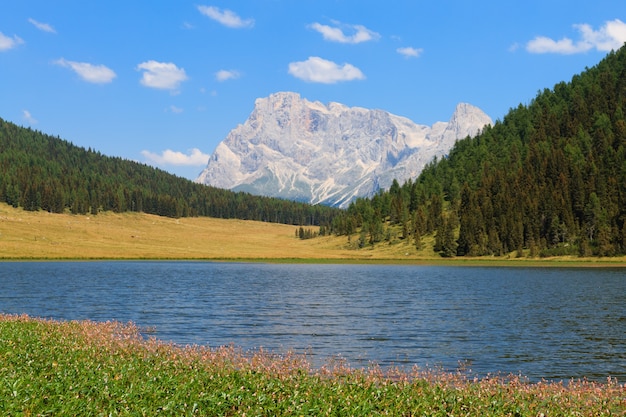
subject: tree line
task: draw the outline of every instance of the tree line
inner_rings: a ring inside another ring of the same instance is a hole
[[[31,211],[42,210],[54,213],[69,211],[76,214],[96,214],[101,211],[124,212],[128,211],[141,212],[171,217],[204,216],[222,218],[235,218],[298,225],[328,225],[339,210],[330,207],[259,196],[201,185],[147,165],[117,157],[106,156],[97,151],[76,146],[65,140],[0,119],[0,201]]]
[[[434,249],[443,256],[480,256],[516,253],[520,256],[578,255],[583,256],[610,256],[626,254],[626,46],[617,51],[609,53],[599,64],[565,82],[540,92],[530,103],[510,110],[505,117],[475,136],[458,141],[447,157],[432,161],[417,178],[401,185],[395,180],[389,190],[382,191],[370,199],[358,199],[343,214],[333,219],[331,230],[336,234],[349,236],[358,232],[366,245],[385,240],[388,229],[397,230],[398,237],[420,247],[425,235],[434,235]]]

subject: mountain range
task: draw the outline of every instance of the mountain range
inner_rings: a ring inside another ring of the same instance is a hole
[[[448,153],[458,139],[476,135],[493,121],[481,109],[466,103],[458,104],[449,122],[438,122],[430,126],[417,124],[408,119],[382,110],[351,107],[333,102],[326,105],[317,101],[309,101],[292,92],[278,92],[267,97],[257,99],[252,112],[244,123],[235,127],[217,147],[196,182],[216,187],[317,204],[345,207],[357,197],[370,197],[380,190],[389,188],[394,179],[401,183],[418,175],[427,163]]]

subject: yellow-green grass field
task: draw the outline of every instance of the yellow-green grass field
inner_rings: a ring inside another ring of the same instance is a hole
[[[357,234],[349,240],[346,236],[327,236],[304,240],[296,238],[297,226],[251,221],[218,219],[202,217],[176,219],[140,213],[120,213],[104,212],[94,215],[54,214],[42,211],[30,212],[1,203],[0,208],[0,260],[33,259],[166,259],[235,260],[285,262],[328,262],[417,263],[465,265],[586,266],[626,266],[626,257],[614,258],[594,258],[582,259],[573,257],[542,259],[516,258],[514,254],[502,257],[443,259],[432,251],[432,237],[425,237],[421,250],[416,250],[413,244],[403,242],[391,244],[381,243],[372,248],[356,249]]]
[[[341,239],[318,239],[306,241],[295,238],[296,226],[250,221],[217,219],[202,217],[176,219],[140,213],[120,213],[104,212],[97,215],[52,214],[47,212],[28,212],[0,203],[0,257],[7,259],[270,259],[293,258],[334,258],[355,257],[354,251],[342,250],[337,244]]]

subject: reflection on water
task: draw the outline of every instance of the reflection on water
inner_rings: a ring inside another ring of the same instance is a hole
[[[178,343],[217,346],[233,343],[245,349],[262,348],[277,351],[293,350],[308,353],[316,366],[331,356],[340,355],[354,366],[367,366],[371,361],[385,366],[439,366],[454,370],[462,363],[480,375],[497,372],[522,374],[532,379],[549,378],[564,379],[584,377],[600,380],[610,376],[626,380],[626,271],[618,269],[465,268],[455,267],[332,265],[282,265],[193,262],[0,262],[0,311],[61,319],[77,319],[133,321],[140,326],[156,328],[156,337]]]

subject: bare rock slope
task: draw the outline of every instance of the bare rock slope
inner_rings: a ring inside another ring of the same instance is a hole
[[[355,198],[371,196],[379,190],[389,188],[394,178],[401,183],[418,175],[426,164],[436,157],[446,155],[458,139],[477,134],[491,119],[477,107],[464,103],[458,104],[449,122],[437,122],[433,126],[419,125],[406,118],[383,111],[347,106],[337,103],[324,104],[303,99],[296,93],[281,92],[256,100],[254,109],[245,123],[234,128],[214,151],[207,165],[195,181],[208,185],[256,194],[345,207]]]

